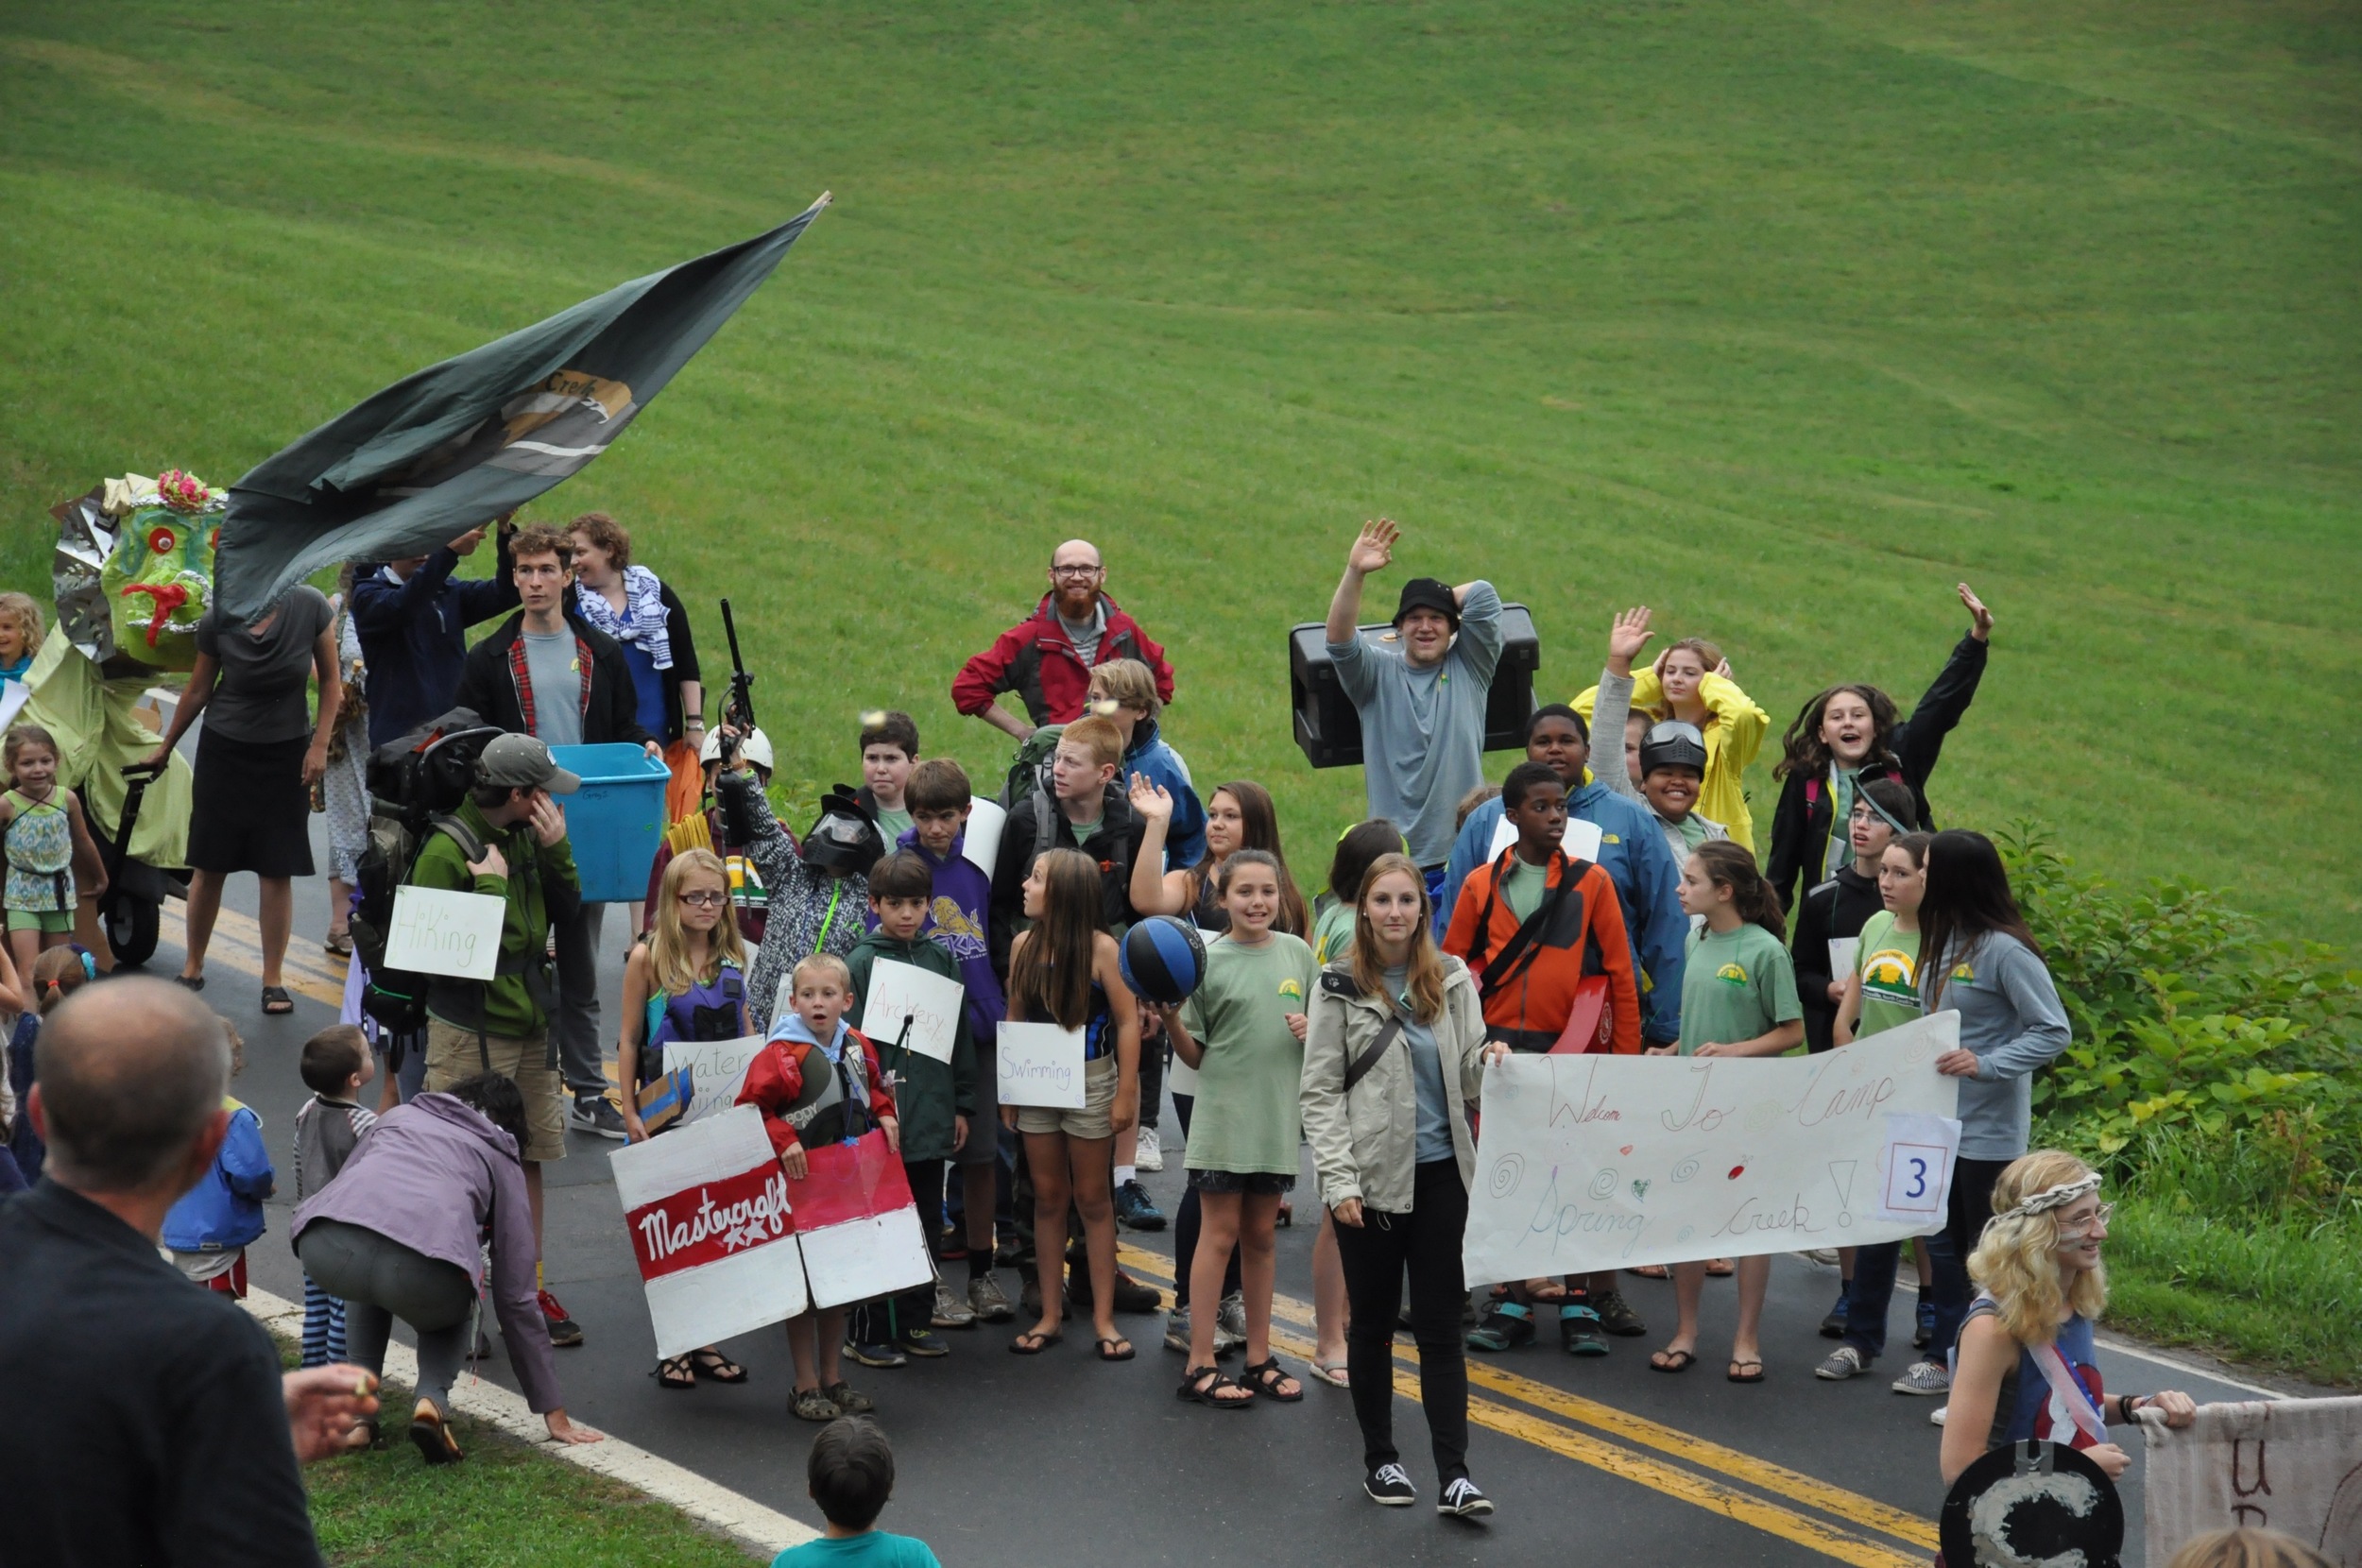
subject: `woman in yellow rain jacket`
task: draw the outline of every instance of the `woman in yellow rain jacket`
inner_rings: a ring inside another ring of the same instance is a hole
[[[1674,718],[1697,726],[1703,735],[1708,759],[1695,812],[1722,826],[1735,843],[1754,849],[1752,815],[1741,785],[1741,775],[1759,749],[1769,730],[1769,716],[1730,678],[1729,666],[1715,643],[1695,638],[1675,642],[1662,652],[1650,669],[1635,673],[1631,709],[1660,719]],[[1572,705],[1590,723],[1598,688],[1591,688],[1577,697]]]

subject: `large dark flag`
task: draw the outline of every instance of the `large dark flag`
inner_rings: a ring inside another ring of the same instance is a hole
[[[395,383],[254,468],[231,487],[216,558],[217,604],[232,620],[256,617],[292,585],[323,568],[349,560],[380,561],[424,554],[554,487],[596,458],[776,267],[786,251],[831,198],[824,194],[811,208],[768,232],[621,285],[536,324]]]

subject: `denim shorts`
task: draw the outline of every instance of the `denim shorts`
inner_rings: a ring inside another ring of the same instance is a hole
[[[1296,1180],[1295,1175],[1271,1172],[1241,1172],[1193,1168],[1187,1171],[1187,1187],[1202,1194],[1241,1194],[1264,1197],[1283,1195],[1292,1190]]]

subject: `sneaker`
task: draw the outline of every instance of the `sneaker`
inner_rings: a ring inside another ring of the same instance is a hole
[[[542,1289],[537,1295],[546,1321],[551,1342],[555,1347],[573,1347],[584,1343],[584,1334],[579,1325],[568,1316],[563,1307],[550,1291]]]
[[[909,1356],[928,1359],[947,1356],[950,1351],[941,1337],[928,1327],[913,1326],[902,1331],[892,1347]]]
[[[1933,1362],[1922,1360],[1913,1364],[1891,1385],[1893,1391],[1902,1394],[1939,1397],[1947,1395],[1950,1388],[1949,1374],[1945,1368]]]
[[[1592,1296],[1591,1304],[1604,1332],[1611,1336],[1630,1338],[1646,1336],[1647,1324],[1617,1290],[1611,1289]]]
[[[1138,1130],[1134,1165],[1138,1170],[1152,1173],[1161,1172],[1164,1167],[1159,1139],[1155,1128],[1142,1127]]]
[[[574,1099],[569,1120],[573,1129],[622,1143],[627,1139],[625,1125],[617,1108],[603,1096],[581,1096]]]
[[[1214,1338],[1217,1356],[1228,1355],[1241,1349],[1247,1340],[1242,1294],[1233,1292],[1224,1297],[1219,1304]]]
[[[935,1288],[931,1326],[936,1328],[965,1329],[973,1327],[979,1315],[972,1306],[963,1301],[948,1283],[939,1281]]]
[[[1823,1338],[1842,1338],[1846,1328],[1851,1287],[1841,1285],[1834,1304],[1820,1323],[1820,1333]]]
[[[989,1273],[970,1280],[967,1287],[967,1300],[977,1321],[1001,1322],[1011,1321],[1015,1315],[1015,1309],[996,1279]]]
[[[908,1358],[891,1343],[848,1343],[845,1353],[862,1366],[876,1369],[894,1369],[905,1366]]]
[[[1367,1495],[1381,1506],[1407,1507],[1415,1501],[1415,1488],[1405,1469],[1399,1463],[1387,1463],[1378,1467],[1365,1476],[1364,1489]]]
[[[1830,1381],[1843,1381],[1866,1372],[1869,1364],[1862,1352],[1853,1344],[1843,1344],[1831,1353],[1815,1368],[1815,1377]]]
[[[1452,1481],[1446,1486],[1437,1505],[1438,1514],[1449,1517],[1467,1518],[1488,1516],[1494,1512],[1494,1504],[1465,1476]]]
[[[1934,1338],[1936,1312],[1933,1303],[1923,1295],[1916,1308],[1913,1345],[1915,1349],[1926,1349]]]
[[[1587,1304],[1569,1304],[1561,1307],[1559,1323],[1563,1349],[1568,1355],[1583,1356],[1607,1355],[1609,1348],[1601,1330],[1598,1314]]]
[[[1503,1302],[1495,1304],[1481,1322],[1465,1336],[1468,1349],[1491,1353],[1505,1352],[1531,1343],[1535,1334],[1529,1308],[1521,1304]]]
[[[1191,1321],[1188,1307],[1178,1307],[1168,1313],[1164,1343],[1167,1349],[1188,1355],[1191,1351]]]
[[[1948,1408],[1948,1404],[1944,1406],[1940,1406],[1931,1411],[1929,1417],[1930,1424],[1940,1427],[1945,1426]]]
[[[1119,1226],[1127,1230],[1145,1232],[1160,1232],[1166,1229],[1168,1220],[1136,1179],[1121,1184],[1114,1192],[1114,1214]]]

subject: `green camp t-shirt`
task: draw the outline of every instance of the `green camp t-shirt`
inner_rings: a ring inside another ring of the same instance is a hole
[[[1183,1026],[1204,1048],[1185,1159],[1189,1169],[1293,1174],[1298,1171],[1298,1098],[1304,1049],[1287,1024],[1286,1014],[1306,1013],[1317,971],[1309,944],[1282,931],[1258,947],[1241,946],[1225,935],[1208,944],[1206,976],[1182,1009]]]
[[[1548,866],[1528,864],[1520,858],[1513,856],[1508,872],[1500,883],[1500,894],[1515,917],[1521,923],[1530,917],[1540,905],[1548,890]]]
[[[1725,933],[1701,929],[1688,942],[1683,989],[1680,1054],[1690,1055],[1706,1043],[1731,1044],[1761,1037],[1778,1025],[1802,1017],[1791,960],[1784,945],[1762,927],[1749,921]]]
[[[1896,931],[1894,913],[1883,910],[1864,922],[1857,951],[1857,971],[1861,977],[1860,1012],[1857,1039],[1890,1030],[1920,1017],[1924,1014],[1916,983],[1916,964],[1920,947],[1920,933]]]
[[[1350,952],[1354,940],[1357,912],[1354,905],[1332,899],[1326,900],[1316,915],[1312,945],[1316,962],[1323,966],[1335,963]]]
[[[901,835],[914,827],[913,815],[906,810],[888,809],[881,805],[874,811],[876,825],[888,852],[893,852]]]

